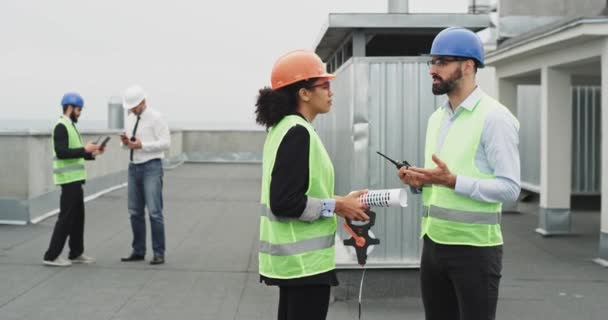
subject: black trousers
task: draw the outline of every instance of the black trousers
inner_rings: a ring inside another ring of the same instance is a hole
[[[484,247],[479,247],[460,245],[443,245],[434,242],[425,235],[421,264],[421,277],[422,297],[426,316],[425,320],[491,320],[495,319],[502,265],[502,246]]]
[[[301,286],[279,286],[280,293],[278,313],[278,320],[325,320],[328,312],[330,293],[330,285],[303,285]]]
[[[83,235],[84,231],[84,213],[85,213],[82,181],[61,185],[60,210],[50,241],[49,247],[44,256],[44,260],[50,261],[54,260],[61,254],[67,238],[69,237],[69,245],[70,251],[69,256],[70,260],[81,255],[84,251]]]

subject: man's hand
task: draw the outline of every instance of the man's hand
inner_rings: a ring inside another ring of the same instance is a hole
[[[136,137],[135,136],[134,141],[129,140],[128,143],[128,148],[131,149],[141,149],[142,147],[142,143],[140,139]]]
[[[124,131],[122,134],[121,132],[120,139],[122,144],[126,146],[127,145],[129,144],[129,139]]]
[[[362,190],[360,191],[354,191],[343,197],[337,196],[335,197],[336,201],[335,213],[340,216],[347,219],[355,221],[366,221],[370,219],[364,212],[368,207],[357,199],[363,194],[367,193],[367,190]]]
[[[105,151],[105,145],[100,145],[98,149],[99,150],[94,151],[92,154],[93,156],[97,156],[103,154]]]
[[[405,170],[404,169],[404,173],[423,184],[429,184],[442,185],[451,188],[455,188],[456,182],[456,176],[452,174],[446,164],[441,160],[433,153],[432,159],[438,167],[430,169],[411,167]],[[401,170],[400,175],[401,177]]]
[[[84,147],[85,152],[90,153],[92,153],[98,150],[99,148],[100,147],[96,144],[91,142],[88,142]]]
[[[399,177],[402,182],[414,188],[418,189],[422,188],[422,184],[414,175],[410,174],[409,175],[408,169],[411,168],[417,168],[412,166],[408,167],[404,166],[399,169],[398,174]]]
[[[95,157],[104,153],[105,149],[106,148],[99,148],[99,149],[93,152],[92,153],[93,156]]]

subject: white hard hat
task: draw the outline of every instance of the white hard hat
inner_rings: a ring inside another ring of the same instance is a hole
[[[135,107],[141,103],[146,97],[146,95],[142,87],[138,85],[133,85],[125,90],[122,103],[124,109],[129,110]]]

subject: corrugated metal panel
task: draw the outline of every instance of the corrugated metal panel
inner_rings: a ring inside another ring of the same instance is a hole
[[[522,85],[518,87],[518,102],[517,113],[520,124],[520,128],[519,132],[520,138],[519,143],[521,167],[521,173],[522,187],[536,192],[540,191],[540,102],[540,86],[534,85]]]
[[[572,104],[573,143],[572,148],[572,193],[577,194],[599,194],[601,186],[601,158],[600,142],[601,132],[601,115],[600,86],[574,86],[572,94],[573,99]],[[521,125],[520,132],[520,147],[522,186],[538,193],[540,186],[540,86],[527,85],[518,87],[518,114],[523,116],[518,117]]]
[[[601,95],[601,87],[597,86],[578,86],[573,88],[573,142],[572,149],[573,153],[572,188],[573,193],[582,194],[599,194],[601,190],[600,174],[601,163],[600,159],[601,151],[601,143],[600,139],[601,135],[601,103],[600,99]]]
[[[426,125],[428,118],[438,104],[438,98],[432,94],[430,77],[423,58],[409,57],[362,57],[351,59],[336,72],[337,78],[332,83],[334,94],[332,111],[327,115],[321,115],[315,124],[333,160],[336,171],[336,194],[344,194],[357,189],[379,189],[404,187],[398,178],[396,168],[374,153],[378,150],[398,160],[406,160],[413,164],[422,165]],[[420,196],[409,196],[409,207],[401,209],[377,209],[377,220],[373,230],[381,243],[369,257],[368,264],[372,267],[418,267],[420,252],[419,228],[421,208]],[[350,255],[348,261],[341,260],[338,251],[338,262],[341,267],[358,266],[355,257]],[[342,232],[342,239],[347,236]]]

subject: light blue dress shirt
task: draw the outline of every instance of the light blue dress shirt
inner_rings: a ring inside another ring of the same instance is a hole
[[[324,217],[329,218],[333,217],[335,209],[336,200],[334,199],[324,199],[322,202],[321,216]]]
[[[457,175],[455,193],[485,202],[515,202],[520,192],[520,162],[518,146],[519,140],[518,134],[519,126],[507,110],[497,109],[488,114],[481,136],[481,143],[475,157],[475,163],[481,172],[495,175],[495,179],[479,179],[461,175]],[[438,149],[433,151],[441,160],[441,151],[446,137],[453,123],[464,110],[472,110],[479,101],[486,95],[478,86],[453,112],[448,99],[442,106],[448,114],[441,124],[436,145]]]
[[[327,199],[322,199],[310,197],[307,197],[307,202],[306,206],[299,219],[305,221],[312,221],[316,220],[320,218],[330,218],[334,217],[335,206],[336,204],[336,200],[331,198]]]

